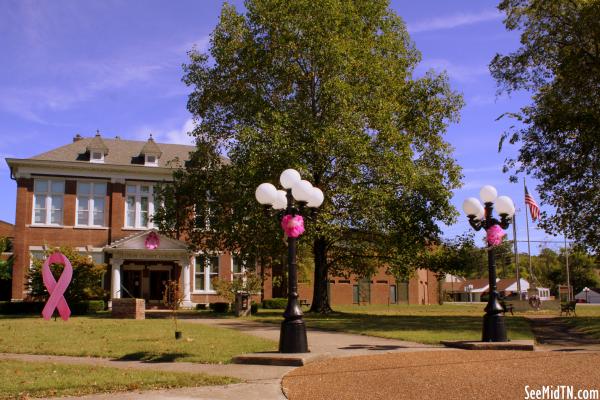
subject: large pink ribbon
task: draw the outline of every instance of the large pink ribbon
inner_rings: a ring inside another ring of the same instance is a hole
[[[42,267],[42,273],[43,281],[50,295],[42,312],[43,319],[50,320],[55,309],[57,309],[62,319],[67,321],[71,314],[71,311],[67,304],[66,300],[63,296],[71,280],[73,272],[72,266],[67,257],[59,252],[55,252],[47,258]],[[64,265],[63,271],[57,283],[50,269],[50,264],[60,264]]]

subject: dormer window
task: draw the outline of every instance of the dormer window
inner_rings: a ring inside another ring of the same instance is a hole
[[[145,166],[158,166],[158,160],[156,156],[154,155],[147,155],[149,154],[145,155]]]
[[[90,161],[93,162],[100,163],[104,162],[104,156],[103,152],[98,151],[95,151],[91,152],[91,157]]]
[[[163,153],[160,148],[153,139],[153,138],[151,133],[147,142],[146,142],[141,150],[140,155],[144,157],[144,166],[159,167],[158,161]]]
[[[105,155],[109,154],[108,153],[108,148],[102,139],[98,130],[96,135],[91,139],[86,148],[89,153],[89,158],[91,163],[104,163]]]

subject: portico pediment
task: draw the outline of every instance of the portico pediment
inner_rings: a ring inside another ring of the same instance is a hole
[[[116,255],[123,255],[134,256],[137,258],[158,259],[171,256],[183,256],[189,254],[188,248],[186,243],[166,236],[161,234],[155,229],[151,229],[146,231],[137,232],[129,236],[119,240],[105,247],[106,252]]]

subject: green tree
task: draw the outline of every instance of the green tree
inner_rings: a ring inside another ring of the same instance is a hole
[[[573,287],[573,293],[577,294],[585,287],[597,287],[599,283],[595,270],[596,265],[593,257],[588,254],[582,249],[577,249],[569,251],[569,274],[570,282]],[[553,294],[558,294],[558,285],[566,285],[567,281],[566,274],[565,248],[562,248],[559,255],[552,251],[553,255],[549,263],[547,257],[539,256],[545,259],[547,266],[542,276]]]
[[[442,139],[448,123],[457,120],[463,99],[449,88],[447,75],[430,72],[417,79],[412,75],[421,58],[400,17],[390,10],[388,0],[326,0],[320,1],[246,0],[246,14],[240,14],[230,4],[224,4],[218,25],[212,34],[209,55],[191,50],[183,81],[194,89],[188,100],[188,110],[195,116],[197,149],[185,171],[176,173],[174,186],[166,188],[163,198],[177,206],[158,214],[156,220],[165,232],[186,232],[196,245],[232,248],[257,259],[279,258],[285,247],[277,220],[265,218],[254,199],[255,186],[265,181],[276,182],[283,169],[294,168],[325,193],[325,204],[310,217],[303,240],[311,243],[315,266],[312,311],[328,312],[327,284],[329,271],[355,271],[366,277],[364,270],[385,264],[395,276],[413,268],[415,256],[440,234],[436,221],[451,222],[456,212],[448,200],[460,182],[460,170],[451,155],[452,148]],[[194,222],[188,218],[192,209],[197,217]]]
[[[12,267],[14,263],[14,255],[10,255],[6,260],[0,259],[0,280],[12,280]],[[11,243],[9,238],[4,237],[0,237],[0,254],[10,251],[12,247]]]
[[[104,264],[95,264],[91,257],[81,254],[72,248],[64,246],[59,249],[61,253],[65,255],[70,262],[73,268],[73,274],[72,279],[64,295],[65,299],[69,302],[77,302],[94,299],[102,299],[104,295],[104,291],[101,286],[101,278],[106,269]],[[32,258],[32,267],[28,274],[28,287],[31,292],[31,296],[36,299],[45,301],[49,295],[47,290],[44,285],[41,271],[42,271],[43,260]],[[58,264],[51,264],[50,268],[56,280],[58,280],[65,266]],[[55,250],[48,250],[45,255],[48,256]]]
[[[538,192],[543,203],[551,205],[556,211],[553,216],[543,212],[540,224],[547,232],[566,231],[568,236],[596,251],[600,251],[600,137],[600,97],[597,89],[600,85],[600,2],[588,0],[502,0],[498,8],[506,14],[505,24],[507,29],[521,31],[521,47],[507,55],[497,54],[491,62],[490,69],[502,93],[523,90],[532,92],[532,103],[522,108],[519,112],[507,114],[521,122],[503,134],[500,144],[502,150],[504,140],[508,138],[510,143],[520,145],[517,157],[508,161],[504,169],[532,174],[540,181]]]

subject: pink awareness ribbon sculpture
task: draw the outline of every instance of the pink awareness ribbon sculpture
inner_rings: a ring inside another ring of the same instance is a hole
[[[42,315],[46,320],[50,320],[55,309],[57,309],[62,319],[67,321],[71,313],[65,298],[63,296],[72,278],[73,269],[71,264],[65,255],[57,251],[52,254],[47,258],[42,267],[42,275],[44,284],[50,295],[42,311]],[[50,269],[50,264],[60,264],[64,265],[63,271],[57,282],[54,277]]]

